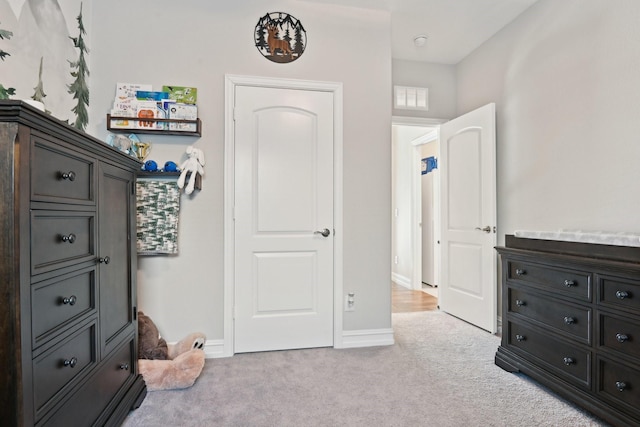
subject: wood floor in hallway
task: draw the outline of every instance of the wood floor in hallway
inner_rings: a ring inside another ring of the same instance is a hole
[[[422,311],[432,311],[438,309],[438,302],[437,298],[425,292],[418,290],[411,290],[392,282],[392,312],[396,313]]]

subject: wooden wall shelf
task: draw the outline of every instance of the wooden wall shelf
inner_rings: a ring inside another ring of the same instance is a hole
[[[133,117],[111,116],[111,114],[107,114],[107,130],[114,133],[132,133],[153,134],[164,135],[187,136],[201,136],[201,130],[202,126],[200,118],[192,120],[157,118],[143,118]],[[130,128],[112,128],[111,123],[112,120],[128,120],[133,122],[137,122],[141,121],[150,122],[176,123],[189,124],[196,124],[196,131],[184,131],[160,129],[149,129],[132,127]]]

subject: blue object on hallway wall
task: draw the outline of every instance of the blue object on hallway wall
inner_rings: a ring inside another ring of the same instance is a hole
[[[421,160],[421,174],[424,175],[432,171],[437,168],[437,160],[434,156],[430,156],[432,157],[425,158]]]

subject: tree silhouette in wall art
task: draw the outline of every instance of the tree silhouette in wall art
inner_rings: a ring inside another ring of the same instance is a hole
[[[9,99],[10,96],[15,95],[15,88],[5,88],[0,82],[0,100],[5,99]],[[13,32],[0,28],[0,40],[9,39],[13,36]],[[0,49],[0,58],[3,62],[6,59],[4,58],[11,55],[4,50]]]
[[[68,93],[73,94],[73,98],[78,101],[72,111],[76,114],[76,119],[73,125],[76,129],[84,130],[88,122],[88,113],[87,108],[89,105],[89,91],[86,79],[90,74],[86,63],[85,56],[89,51],[85,44],[83,36],[86,35],[82,17],[82,2],[80,8],[80,12],[77,18],[79,33],[78,37],[69,37],[73,42],[75,48],[79,49],[79,56],[77,61],[69,61],[71,68],[74,69],[71,73],[75,80],[71,85],[68,85]]]
[[[254,35],[254,39],[256,47],[263,56],[273,62],[280,63],[288,63],[297,60],[305,50],[307,41],[306,36],[306,32],[300,21],[288,14],[280,12],[274,12],[266,14],[260,18],[255,28]]]

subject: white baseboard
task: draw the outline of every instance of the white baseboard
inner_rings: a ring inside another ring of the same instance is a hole
[[[395,273],[392,272],[392,278],[391,276],[392,281],[399,285],[400,285],[409,289],[412,289],[412,286],[411,279],[405,276]]]
[[[226,353],[224,347],[224,342],[223,338],[218,340],[207,340],[204,347],[205,357],[208,359],[226,357],[228,357]]]
[[[343,331],[342,345],[334,347],[337,348],[355,348],[392,345],[395,343],[393,333],[393,329],[378,329],[374,330]],[[232,352],[226,352],[224,346],[224,339],[217,340],[207,340],[204,347],[205,357],[208,359],[220,358],[233,356]]]
[[[388,329],[364,330],[348,331],[344,331],[343,334],[342,344],[341,348],[354,348],[378,346],[383,346],[392,345],[396,342],[394,340],[393,329]]]

